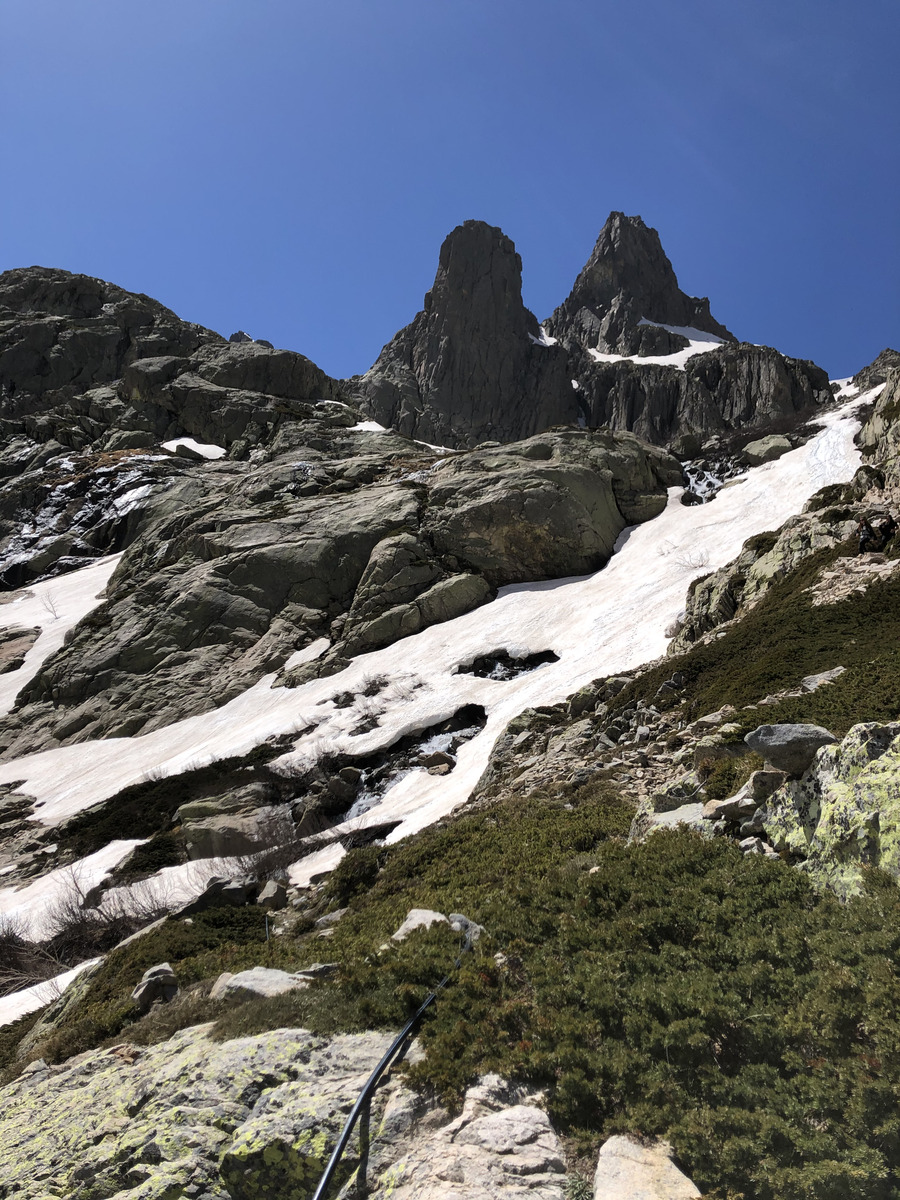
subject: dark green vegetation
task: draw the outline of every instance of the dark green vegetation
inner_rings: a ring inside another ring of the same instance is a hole
[[[744,784],[753,772],[764,767],[764,760],[758,754],[753,753],[735,757],[724,757],[706,760],[698,765],[697,772],[703,782],[703,792],[706,799],[711,800],[723,799],[732,795]]]
[[[172,921],[109,956],[78,1009],[39,1050],[55,1060],[106,1039],[159,1040],[180,1026],[219,1016],[220,1038],[298,1024],[323,1032],[399,1026],[454,963],[460,938],[440,925],[380,951],[411,906],[463,912],[488,930],[442,994],[422,1034],[428,1057],[411,1071],[411,1079],[454,1104],[473,1077],[489,1069],[546,1088],[553,1122],[587,1150],[615,1131],[668,1137],[695,1182],[714,1200],[896,1200],[900,1159],[900,1039],[895,1015],[900,1005],[900,888],[873,870],[864,895],[845,904],[815,892],[802,874],[759,857],[745,858],[731,842],[684,832],[657,833],[642,845],[623,842],[632,811],[604,785],[543,798],[503,802],[428,830],[395,847],[352,850],[328,886],[335,901],[351,903],[329,942],[288,935],[265,944],[261,912],[225,909],[197,916],[192,925]],[[343,964],[339,978],[309,990],[223,1010],[189,986],[258,962],[294,969],[322,956]],[[146,966],[170,960],[186,996],[136,1023],[128,996]]]
[[[807,589],[837,557],[852,552],[849,543],[809,556],[785,579],[772,586],[760,601],[723,630],[721,636],[642,674],[615,697],[610,706],[613,713],[627,707],[640,698],[652,700],[662,682],[678,669],[687,680],[684,691],[656,704],[671,708],[682,703],[689,720],[729,704],[739,708],[756,704],[769,694],[798,688],[801,678],[842,665],[848,669],[836,682],[805,695],[736,715],[743,732],[759,724],[797,721],[821,724],[839,737],[858,721],[894,721],[900,712],[900,577],[874,582],[864,592],[832,604],[813,606]],[[893,544],[887,557],[898,557],[900,546]]]
[[[114,1039],[126,1028],[129,1040],[142,1042],[161,1041],[180,1027],[207,1020],[221,1011],[223,1006],[206,1003],[199,994],[181,1003],[179,1019],[162,1009],[137,1022],[137,1011],[129,997],[146,969],[167,960],[175,967],[182,990],[201,981],[213,982],[223,970],[234,972],[259,964],[293,970],[304,964],[304,953],[294,939],[266,939],[266,917],[262,908],[216,908],[193,917],[190,924],[174,919],[112,952],[93,975],[83,999],[38,1047],[38,1054],[50,1062],[59,1062],[72,1055]],[[14,1048],[7,1045],[5,1058],[0,1052],[0,1067],[9,1066],[14,1058]]]

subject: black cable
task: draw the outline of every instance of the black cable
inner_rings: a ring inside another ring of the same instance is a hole
[[[366,1082],[346,1122],[342,1132],[311,1200],[324,1200],[329,1185],[346,1147],[360,1113],[370,1098],[379,1080],[395,1059],[402,1058],[424,1014],[450,980],[449,973],[432,991],[394,1040]],[[467,928],[463,946],[454,964],[453,971],[458,970],[462,962],[463,955],[472,948],[472,928],[471,923]]]

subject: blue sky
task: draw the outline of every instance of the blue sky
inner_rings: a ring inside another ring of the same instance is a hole
[[[900,87],[896,65],[900,10],[895,0],[645,0],[639,5],[588,0],[172,0],[0,0],[0,162],[0,269],[40,263],[96,275],[157,298],[183,316],[229,334],[238,328],[304,353],[337,377],[365,370],[396,330],[412,318],[432,280],[442,239],[455,225],[472,216],[503,227],[523,257],[525,302],[543,319],[567,294],[610,210],[638,213],[657,230],[685,291],[710,297],[713,314],[740,337],[818,361],[833,377],[852,374],[887,345],[900,346]]]

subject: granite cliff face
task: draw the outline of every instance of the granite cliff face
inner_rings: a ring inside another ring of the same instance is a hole
[[[521,293],[521,260],[511,240],[499,229],[478,221],[467,221],[449,234],[442,245],[434,283],[424,300],[423,310],[385,346],[374,366],[355,383],[355,391],[364,406],[376,420],[418,440],[450,446],[473,446],[485,440],[508,441],[530,436],[556,424],[576,422],[577,412],[568,375],[566,353],[547,344],[536,318],[523,304]]]
[[[689,458],[715,434],[759,426],[812,409],[830,398],[827,376],[814,364],[786,358],[772,349],[741,344],[710,313],[708,301],[683,294],[657,234],[639,218],[612,213],[568,298],[541,327],[521,301],[521,262],[511,241],[498,229],[471,220],[453,231],[442,246],[437,274],[421,313],[393,338],[367,373],[346,385],[374,419],[422,440],[453,446],[473,446],[486,439],[504,441],[528,436],[559,423],[628,430]]]
[[[588,348],[626,356],[666,355],[686,347],[688,339],[663,327],[667,325],[696,328],[727,341],[737,341],[729,331],[712,317],[708,298],[687,297],[679,288],[673,267],[663,250],[657,231],[646,226],[641,218],[613,212],[603,227],[586,265],[579,274],[569,296],[545,323],[546,330],[568,348]]]

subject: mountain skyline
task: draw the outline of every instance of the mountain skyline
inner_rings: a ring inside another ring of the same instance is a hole
[[[708,297],[720,319],[742,339],[817,362],[833,377],[849,376],[898,339],[900,250],[893,200],[898,180],[897,83],[891,60],[899,19],[893,5],[833,3],[814,13],[801,0],[740,11],[697,0],[676,10],[650,0],[637,23],[626,11],[563,0],[549,17],[533,0],[484,6],[468,1],[428,14],[407,0],[376,11],[359,0],[341,0],[323,10],[268,0],[249,11],[235,2],[158,5],[154,20],[105,0],[78,14],[57,0],[7,9],[0,21],[8,67],[0,84],[4,155],[12,178],[0,197],[0,270],[37,264],[93,275],[157,298],[180,315],[227,335],[239,328],[305,354],[336,378],[363,372],[417,309],[431,281],[435,251],[451,228],[471,218],[501,227],[524,258],[523,301],[542,321],[563,301],[610,208],[638,215],[659,231],[685,292]]]

